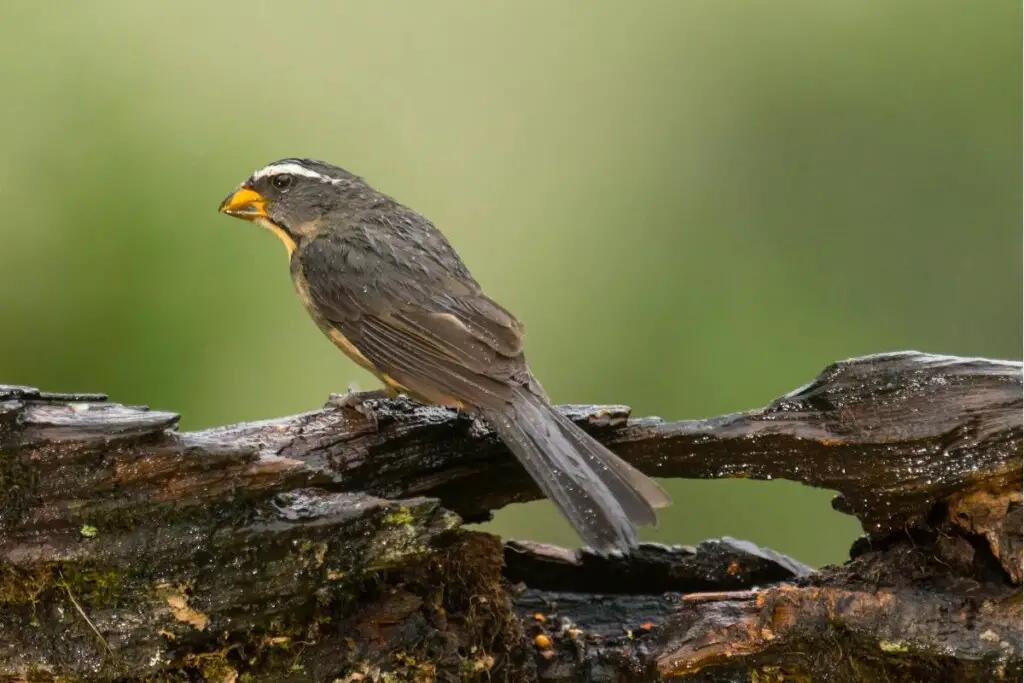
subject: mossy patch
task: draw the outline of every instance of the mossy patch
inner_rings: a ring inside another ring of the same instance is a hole
[[[266,619],[227,633],[221,628],[215,601],[209,601],[210,584],[197,591],[193,575],[174,566],[155,576],[143,559],[116,570],[90,563],[45,564],[30,569],[0,566],[0,604],[24,605],[17,618],[31,617],[32,606],[58,601],[76,619],[79,636],[92,631],[101,642],[103,652],[96,655],[97,666],[137,671],[153,654],[149,650],[142,661],[108,632],[103,619],[109,617],[109,609],[148,608],[156,615],[153,638],[160,642],[159,659],[148,664],[152,682],[200,681],[241,682],[254,675],[260,680],[302,680],[309,676],[329,675],[344,679],[348,671],[382,683],[436,683],[437,679],[475,681],[514,670],[509,654],[517,643],[518,623],[505,596],[501,574],[502,552],[500,541],[487,535],[455,530],[459,520],[435,505],[384,505],[365,516],[360,527],[336,536],[291,535],[268,547],[261,559],[279,563],[268,571],[266,563],[259,565],[269,581],[279,581],[289,602],[265,629]],[[103,526],[99,538],[77,540],[100,547],[110,532]],[[83,647],[97,649],[83,638]]]
[[[46,563],[28,567],[15,567],[0,563],[0,605],[34,605],[45,591],[60,585],[70,591],[81,604],[93,607],[110,607],[117,603],[121,587],[120,575],[114,569],[100,569],[89,565],[57,564]]]
[[[386,514],[384,518],[384,523],[392,526],[401,525],[412,525],[415,521],[415,517],[407,507],[403,506],[399,506],[397,509]]]
[[[67,565],[61,569],[64,582],[81,603],[95,607],[111,607],[117,604],[121,588],[121,581],[120,574],[112,569],[101,569],[85,565]]]
[[[0,563],[0,605],[33,605],[41,594],[55,585],[55,577],[53,567],[49,565],[41,565],[29,568],[15,567]]]
[[[227,655],[231,648],[225,648],[211,652],[191,654],[186,656],[184,662],[186,667],[198,670],[204,681],[211,683],[236,683],[239,677],[239,673],[235,666],[228,660]]]
[[[879,643],[879,647],[883,652],[890,653],[908,653],[911,649],[909,643],[902,641],[897,641],[881,640]]]

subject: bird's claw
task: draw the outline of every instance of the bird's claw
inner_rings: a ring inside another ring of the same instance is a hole
[[[353,410],[361,415],[369,421],[375,430],[379,428],[377,417],[372,406],[367,403],[376,400],[383,400],[389,398],[389,394],[386,390],[380,389],[365,391],[358,391],[351,385],[346,393],[332,393],[329,397],[325,407],[335,408],[341,410]]]
[[[468,415],[472,421],[469,427],[469,435],[474,438],[484,438],[491,434],[493,431],[489,424],[481,417],[461,410],[459,410],[460,415]]]

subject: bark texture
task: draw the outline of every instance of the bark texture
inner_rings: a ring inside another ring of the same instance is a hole
[[[846,564],[816,570],[770,550],[727,537],[691,547],[645,546],[632,555],[607,557],[527,542],[507,542],[462,528],[462,521],[482,521],[500,506],[539,497],[540,493],[491,432],[467,415],[373,394],[331,402],[321,410],[280,419],[185,433],[176,430],[177,415],[109,402],[105,396],[44,393],[28,387],[0,386],[0,680],[61,681],[570,681],[971,681],[1020,680],[1022,673],[1021,363],[905,352],[851,359],[829,366],[813,381],[759,410],[693,422],[631,417],[623,406],[567,406],[566,413],[644,472],[660,477],[789,479],[837,491],[834,507],[859,518],[865,530]]]

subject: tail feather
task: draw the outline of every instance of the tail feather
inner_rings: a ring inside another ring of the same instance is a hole
[[[560,509],[588,546],[601,550],[618,549],[625,550],[637,544],[636,525],[654,524],[657,519],[653,508],[665,506],[670,500],[661,487],[616,456],[537,395],[524,388],[516,391],[506,410],[484,410],[484,416],[523,465],[541,489]]]
[[[657,525],[656,509],[666,507],[671,503],[671,499],[661,486],[613,453],[559,411],[551,407],[550,411],[568,439],[575,444],[599,477],[611,488],[616,499],[622,505],[630,519],[638,525]]]

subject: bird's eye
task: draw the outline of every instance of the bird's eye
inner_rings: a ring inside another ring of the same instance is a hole
[[[293,176],[286,174],[280,174],[272,177],[271,182],[274,187],[281,190],[286,189],[291,186],[293,180]]]

